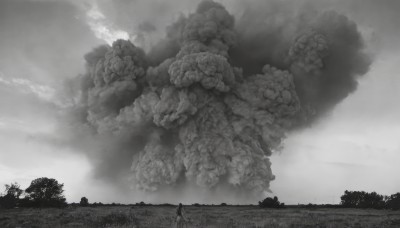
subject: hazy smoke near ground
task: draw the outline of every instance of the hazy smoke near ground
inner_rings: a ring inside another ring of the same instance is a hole
[[[100,46],[85,56],[87,71],[81,78],[80,98],[71,112],[74,118],[70,128],[75,132],[76,143],[89,151],[89,157],[93,158],[98,175],[115,180],[129,176],[136,189],[155,192],[168,188],[194,186],[211,191],[221,187],[240,194],[244,192],[254,196],[269,190],[270,183],[274,178],[269,157],[273,151],[279,147],[286,132],[311,123],[357,88],[357,77],[367,72],[370,62],[364,51],[363,41],[355,23],[335,12],[311,12],[307,10],[292,11],[277,1],[246,8],[236,19],[219,3],[211,1],[202,1],[194,12],[180,18],[167,28],[166,35],[146,53],[140,48],[125,40],[117,40],[110,46]],[[149,21],[145,21],[140,29],[152,32],[155,28]]]

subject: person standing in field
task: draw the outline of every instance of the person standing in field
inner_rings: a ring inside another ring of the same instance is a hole
[[[183,207],[182,203],[180,203],[176,211],[176,225],[177,223],[176,227],[179,228],[183,228],[186,223],[185,213]]]

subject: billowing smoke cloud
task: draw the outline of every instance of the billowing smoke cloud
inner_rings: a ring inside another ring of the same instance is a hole
[[[211,191],[222,186],[241,193],[258,194],[269,190],[270,183],[275,177],[272,172],[269,157],[273,151],[279,147],[286,132],[310,123],[343,99],[357,87],[357,77],[367,72],[370,62],[364,52],[363,41],[356,25],[344,16],[334,12],[295,12],[287,15],[287,9],[276,2],[261,14],[258,7],[245,9],[240,17],[235,18],[221,4],[211,1],[202,1],[196,11],[186,16],[182,15],[176,22],[167,28],[167,35],[147,53],[127,40],[117,40],[110,46],[101,46],[86,55],[87,71],[82,77],[81,98],[74,108],[75,121],[71,130],[79,132],[83,129],[98,146],[89,155],[95,157],[100,176],[106,172],[111,179],[117,179],[122,174],[130,176],[135,187],[147,191],[158,191],[168,187],[190,185]],[[142,30],[155,30],[149,21],[142,24]]]

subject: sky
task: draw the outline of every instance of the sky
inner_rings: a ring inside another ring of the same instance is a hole
[[[159,31],[179,16],[179,12],[189,12],[198,1],[176,0],[169,4],[161,1],[121,1],[117,4],[113,1],[92,0],[84,1],[26,0],[2,0],[0,6],[0,91],[0,186],[18,181],[22,188],[28,187],[31,180],[44,176],[54,178],[63,183],[68,202],[77,202],[83,196],[88,197],[90,202],[96,201],[129,203],[155,199],[149,195],[111,185],[93,175],[93,167],[88,157],[73,146],[62,146],[42,140],[35,136],[55,134],[58,125],[57,115],[68,102],[58,96],[67,80],[84,72],[84,54],[101,44],[110,44],[118,38],[129,39],[146,49],[160,37]],[[287,204],[308,203],[339,203],[341,194],[346,190],[376,191],[382,194],[392,194],[400,191],[400,167],[397,163],[400,159],[400,106],[398,100],[400,96],[400,77],[398,69],[400,63],[399,36],[400,30],[396,27],[400,22],[397,13],[400,9],[399,1],[387,0],[382,3],[358,1],[321,1],[315,4],[322,8],[338,10],[357,22],[374,60],[368,73],[359,80],[359,88],[339,104],[328,114],[307,128],[288,133],[281,150],[271,155],[272,169],[276,179],[271,182],[271,193]],[[151,37],[139,37],[137,27],[141,22],[152,19],[157,29]],[[235,11],[240,4],[234,1],[224,0],[225,5]],[[285,1],[291,4],[295,1]]]

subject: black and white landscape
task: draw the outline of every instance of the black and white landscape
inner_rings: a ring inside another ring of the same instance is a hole
[[[189,227],[294,227],[372,227],[395,227],[400,225],[400,167],[400,120],[400,80],[398,68],[400,61],[399,20],[400,2],[393,0],[213,0],[64,0],[0,0],[0,180],[1,190],[0,201],[0,227],[104,227],[168,227],[176,225],[182,210],[173,206],[183,202],[185,225]],[[59,219],[49,222],[45,216]]]

